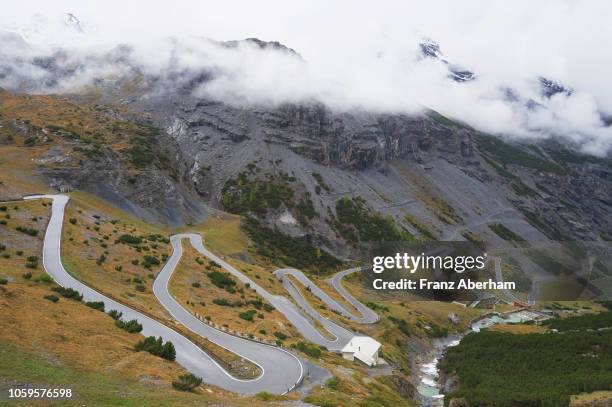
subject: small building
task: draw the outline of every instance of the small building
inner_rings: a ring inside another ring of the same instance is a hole
[[[372,338],[367,336],[354,336],[341,351],[343,358],[352,361],[357,359],[369,366],[374,366],[378,364],[379,358],[378,354],[381,344]]]
[[[62,184],[58,186],[58,189],[60,193],[67,193],[71,192],[71,188],[69,184]]]
[[[58,192],[63,193],[67,193],[71,192],[72,189],[70,184],[61,180],[59,180],[55,179],[51,181],[50,186],[52,188],[57,190]]]

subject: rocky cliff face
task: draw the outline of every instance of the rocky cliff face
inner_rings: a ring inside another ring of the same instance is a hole
[[[333,240],[341,239],[328,222],[340,197],[362,197],[372,211],[391,217],[410,232],[419,235],[419,227],[425,225],[438,238],[461,239],[466,230],[471,230],[487,239],[498,239],[486,225],[500,221],[523,237],[533,240],[590,240],[609,239],[612,231],[610,161],[580,156],[561,146],[548,143],[533,146],[510,144],[490,137],[431,112],[416,116],[362,112],[335,112],[317,103],[272,107],[238,106],[183,96],[161,100],[150,99],[131,105],[134,109],[148,113],[158,125],[164,127],[179,147],[176,159],[187,166],[186,180],[208,203],[223,208],[221,192],[226,182],[235,177],[249,165],[258,166],[261,175],[282,172],[292,175],[294,188],[309,192],[321,221],[308,227],[294,227],[294,235],[315,234]],[[287,208],[283,207],[265,219],[270,224],[277,223]],[[416,222],[406,222],[406,215],[417,218]],[[450,219],[443,214],[449,211],[456,213]],[[321,183],[327,187],[321,192]]]
[[[274,109],[255,107],[240,108],[209,101],[182,102],[171,115],[174,121],[168,128],[180,143],[199,140],[203,141],[217,138],[238,145],[249,140],[279,145],[320,164],[354,170],[362,170],[374,167],[384,167],[385,163],[395,159],[417,158],[434,147],[453,153],[458,152],[466,156],[471,154],[469,134],[459,134],[451,128],[446,127],[427,117],[413,117],[402,115],[378,115],[365,112],[335,113],[320,104],[296,105],[287,105]]]

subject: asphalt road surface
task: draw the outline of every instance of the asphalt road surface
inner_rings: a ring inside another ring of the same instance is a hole
[[[356,322],[364,324],[372,324],[379,321],[379,316],[374,311],[357,300],[342,286],[342,279],[346,276],[355,272],[360,272],[361,268],[354,268],[339,272],[332,276],[328,281],[340,295],[354,307],[358,310],[361,316],[356,316],[351,312],[347,310],[339,311],[345,316]]]

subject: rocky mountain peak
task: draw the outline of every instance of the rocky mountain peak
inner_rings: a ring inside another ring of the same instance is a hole
[[[253,44],[264,50],[274,50],[288,53],[296,56],[302,58],[300,54],[293,49],[277,41],[267,41],[261,40],[257,38],[252,37],[241,40],[237,40],[224,42],[223,44],[229,47],[236,47],[241,44],[248,43]]]
[[[438,59],[444,60],[439,44],[435,41],[429,38],[424,38],[419,44],[420,49],[423,56]]]
[[[566,86],[558,82],[549,79],[544,77],[539,77],[538,80],[542,96],[549,98],[556,94],[562,93],[569,96],[573,93],[572,89],[567,88]]]
[[[85,32],[79,19],[77,16],[71,13],[66,13],[64,23],[67,27],[71,28],[77,32],[81,33]]]
[[[473,72],[453,63],[449,62],[444,56],[438,43],[432,39],[428,38],[424,38],[419,44],[420,51],[423,58],[431,58],[439,61],[446,65],[449,71],[449,78],[456,82],[465,82],[473,80],[476,76]]]

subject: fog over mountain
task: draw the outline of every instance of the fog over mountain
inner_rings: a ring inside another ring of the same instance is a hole
[[[398,2],[313,2],[289,4],[277,1],[259,3],[227,2],[223,5],[192,1],[166,2],[154,5],[143,1],[122,2],[61,2],[24,1],[0,15],[0,86],[11,89],[26,89],[41,92],[73,91],[100,81],[131,75],[145,75],[156,92],[182,87],[197,96],[221,100],[232,105],[276,105],[317,100],[338,111],[357,110],[416,114],[426,107],[490,133],[515,138],[562,137],[586,152],[598,155],[608,154],[612,146],[612,76],[606,72],[612,59],[612,30],[607,17],[612,14],[612,3],[592,1],[489,2],[481,1],[464,2],[438,1],[427,5]],[[228,41],[254,37],[278,43],[271,45],[255,41]],[[265,15],[267,24],[259,24]]]

